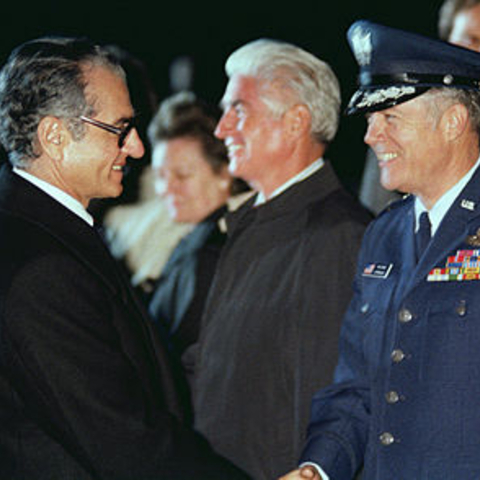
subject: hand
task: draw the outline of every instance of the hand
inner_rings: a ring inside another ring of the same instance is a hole
[[[313,466],[308,465],[301,468],[288,473],[284,476],[283,476],[278,480],[322,480],[322,478]]]

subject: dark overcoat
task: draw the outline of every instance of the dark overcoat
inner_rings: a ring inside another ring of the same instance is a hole
[[[88,224],[43,192],[4,166],[0,173],[0,479],[5,480],[75,480],[98,479],[123,480],[218,478],[246,478],[215,455],[201,438],[183,425],[183,407],[176,380],[172,375],[170,361],[161,342],[150,330],[151,326],[100,238]]]
[[[333,480],[351,480],[363,463],[365,480],[474,480],[480,478],[480,264],[480,169],[473,177],[451,206],[419,263],[414,260],[414,198],[410,197],[394,205],[372,224],[365,236],[359,260],[354,297],[346,315],[342,332],[340,359],[333,386],[318,393],[313,402],[309,439],[302,460],[313,460],[321,465]]]
[[[222,454],[244,469],[257,480],[271,480],[288,471],[296,464],[304,441],[312,394],[321,386],[331,382],[337,359],[337,343],[341,320],[352,294],[351,289],[360,242],[366,225],[370,219],[369,215],[340,185],[328,161],[319,171],[261,206],[254,208],[252,199],[234,213],[228,226],[229,237],[222,251],[213,285],[204,314],[195,372],[194,399],[196,426]]]

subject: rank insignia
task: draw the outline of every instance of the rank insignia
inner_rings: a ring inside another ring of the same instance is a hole
[[[473,211],[475,210],[475,202],[470,200],[464,199],[461,202],[461,207],[468,210]]]

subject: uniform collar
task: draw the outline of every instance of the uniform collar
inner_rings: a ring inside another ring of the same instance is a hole
[[[445,215],[453,204],[455,200],[470,180],[480,164],[480,157],[471,169],[452,187],[442,196],[428,212],[431,225],[431,232],[433,237]],[[427,211],[427,209],[417,196],[415,199],[415,233],[419,227],[419,218],[422,212]]]

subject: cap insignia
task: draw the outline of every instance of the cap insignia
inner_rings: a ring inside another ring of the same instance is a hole
[[[358,25],[353,31],[351,37],[352,49],[357,61],[360,66],[365,66],[369,64],[371,59],[372,45],[371,36],[371,32],[365,29]]]

